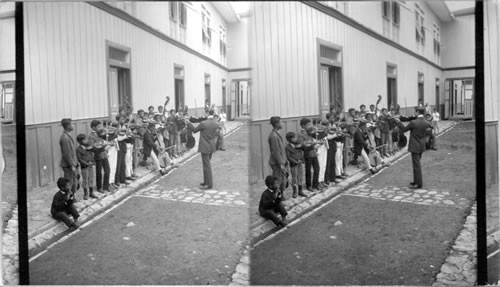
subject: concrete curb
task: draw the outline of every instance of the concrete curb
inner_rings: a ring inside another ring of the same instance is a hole
[[[305,199],[301,202],[294,204],[287,210],[288,214],[287,220],[291,223],[297,220],[304,215],[310,212],[314,209],[361,182],[364,181],[373,176],[368,170],[360,170],[352,175],[337,186],[328,189]],[[277,227],[269,220],[262,218],[258,218],[260,219],[250,225],[251,246],[280,230],[281,228]],[[406,148],[387,160],[388,162],[392,164],[408,154],[407,149]],[[442,130],[437,137],[440,136],[459,124],[459,123],[453,122],[450,126]],[[387,168],[385,167],[378,172],[381,172]]]
[[[447,256],[440,269],[440,271],[436,276],[433,287],[458,286],[477,286],[477,244],[476,239],[477,227],[477,206],[475,202],[470,208],[470,213],[466,218],[465,223],[458,235],[454,240],[450,248],[447,253]]]
[[[79,210],[81,217],[80,223],[82,226],[107,210],[111,207],[128,198],[134,193],[162,177],[159,173],[155,173],[154,171],[150,171],[124,189],[117,191],[113,193],[109,193],[88,205],[84,206]],[[29,257],[32,258],[45,249],[52,243],[57,241],[70,233],[68,229],[63,223],[53,220],[52,222],[44,226],[40,232],[33,232],[28,241],[29,247]],[[195,147],[189,151],[187,155],[177,163],[181,165],[198,155]],[[245,122],[236,122],[235,126],[228,130],[224,137],[226,137],[230,135],[247,123]],[[170,172],[173,168],[166,169]]]

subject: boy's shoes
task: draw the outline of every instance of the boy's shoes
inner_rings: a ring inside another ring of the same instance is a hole
[[[278,227],[284,228],[283,227],[287,226],[288,223],[286,221],[282,221],[278,223]]]
[[[300,190],[298,193],[299,196],[303,197],[307,197],[307,195],[302,192],[304,191]]]
[[[136,179],[137,178],[130,177],[126,177],[126,180],[131,181],[135,181]]]
[[[100,187],[97,191],[97,192],[102,193],[104,193],[103,189],[101,188]]]
[[[72,231],[78,229],[80,226],[81,225],[77,222],[73,222],[75,223],[72,223],[69,227],[70,230]]]
[[[90,198],[96,198],[94,199],[99,198],[93,191],[91,193],[90,191],[90,195],[89,193]]]
[[[312,188],[311,192],[318,192],[321,190],[319,188],[315,187],[313,188]]]

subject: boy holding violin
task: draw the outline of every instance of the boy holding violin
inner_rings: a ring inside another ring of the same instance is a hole
[[[107,151],[112,144],[112,143],[105,141],[107,134],[105,130],[103,129],[101,121],[97,120],[93,120],[91,123],[91,127],[90,140],[94,147],[94,158],[96,166],[96,181],[97,191],[101,193],[110,191],[109,179],[110,177],[110,165],[108,159],[108,155]],[[104,170],[104,179],[102,173]]]

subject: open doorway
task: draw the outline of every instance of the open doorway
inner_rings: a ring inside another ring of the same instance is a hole
[[[474,108],[473,110],[474,102],[474,79],[470,78],[463,78],[459,79],[445,79],[445,114],[446,118],[453,118],[474,119]]]
[[[387,67],[387,108],[390,109],[394,107],[395,108],[398,103],[397,98],[397,66],[392,64],[388,64]]]
[[[107,41],[108,78],[108,89],[109,111],[111,119],[114,119],[119,112],[120,107],[132,106],[131,81],[130,48]]]
[[[250,114],[250,109],[251,81],[248,79],[236,79],[231,81],[231,108],[230,114],[232,119],[249,116]]]
[[[184,108],[185,104],[184,87],[184,69],[182,66],[178,65],[174,65],[174,103],[176,111],[180,111],[179,110]]]

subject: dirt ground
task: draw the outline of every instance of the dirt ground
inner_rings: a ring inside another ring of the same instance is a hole
[[[464,204],[445,206],[418,204],[344,195],[330,203],[309,217],[288,228],[275,237],[264,242],[252,250],[251,284],[284,285],[288,284],[309,285],[410,285],[431,286],[447,255],[447,251],[460,231],[475,199],[475,158],[474,123],[462,123],[438,138],[438,150],[424,153],[422,159],[424,189],[435,190],[439,193],[445,193],[456,202],[464,202]],[[366,182],[370,189],[387,189],[392,186],[407,187],[412,179],[411,157],[407,156]],[[341,225],[334,225],[340,221]]]

